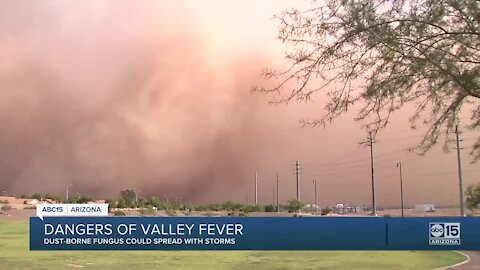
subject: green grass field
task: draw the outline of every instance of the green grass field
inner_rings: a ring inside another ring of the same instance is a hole
[[[298,251],[294,252],[288,251],[275,252],[265,251],[248,251],[232,252],[214,251],[210,252],[174,251],[134,251],[130,252],[118,251],[108,251],[102,252],[86,251],[29,251],[28,222],[0,222],[0,269],[26,269],[30,270],[39,269],[74,269],[78,268],[89,269],[229,269],[367,269],[431,269],[460,262],[465,259],[462,255],[453,252],[441,251],[429,252],[399,251],[374,251],[370,252],[362,251]]]

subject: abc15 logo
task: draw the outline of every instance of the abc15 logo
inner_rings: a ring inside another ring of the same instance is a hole
[[[451,223],[431,222],[433,223],[429,223],[429,234],[430,238],[440,238],[455,239],[459,239],[461,231],[460,230],[460,223]]]

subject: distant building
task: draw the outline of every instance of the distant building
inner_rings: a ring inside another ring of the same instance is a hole
[[[39,203],[40,201],[36,199],[31,199],[31,200],[26,203],[26,204],[31,205],[35,205]]]
[[[106,202],[106,200],[94,200],[96,201],[87,202],[90,204],[105,204]]]
[[[416,204],[415,207],[415,212],[434,212],[435,210],[434,204]]]
[[[40,203],[53,204],[58,203],[57,201],[50,199],[44,199],[44,200],[37,202]]]

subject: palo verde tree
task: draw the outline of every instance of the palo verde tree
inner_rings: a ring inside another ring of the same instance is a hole
[[[325,113],[320,119],[304,122],[313,125],[325,125],[355,106],[359,110],[355,120],[362,121],[365,128],[375,133],[387,126],[391,114],[410,103],[416,105],[410,119],[411,127],[416,128],[420,123],[428,127],[423,138],[415,148],[422,154],[429,150],[443,136],[446,150],[460,114],[470,116],[462,126],[477,130],[480,126],[480,0],[325,0],[313,1],[310,7],[304,10],[292,9],[283,11],[276,16],[280,24],[278,38],[293,47],[286,57],[290,64],[285,70],[264,70],[263,75],[276,83],[271,87],[255,87],[254,90],[266,93],[278,93],[274,102],[286,103],[295,100],[310,100],[315,93],[323,93],[326,98]],[[471,153],[476,161],[480,158],[480,138],[478,138]]]
[[[286,207],[289,212],[297,212],[301,210],[301,209],[305,207],[305,204],[301,201],[296,199],[292,199],[288,201]]]
[[[117,203],[117,207],[120,208],[132,208],[137,206],[136,195],[135,191],[132,189],[130,189],[125,190],[121,190],[120,193],[120,198]]]
[[[476,184],[476,185],[469,185],[465,193],[467,197],[466,202],[467,207],[472,211],[480,209],[480,184]]]

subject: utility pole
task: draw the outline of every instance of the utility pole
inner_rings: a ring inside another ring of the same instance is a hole
[[[295,166],[296,184],[296,197],[299,202],[301,200],[300,195],[300,172],[299,161],[296,161]]]
[[[259,204],[258,203],[258,174],[259,173],[255,172],[255,193],[254,191],[255,197],[255,205]]]
[[[245,206],[248,206],[248,193],[246,193],[245,200]]]
[[[68,201],[69,197],[69,188],[74,186],[72,185],[74,184],[69,184],[71,185],[64,185],[66,188],[66,201]]]
[[[371,164],[371,169],[372,189],[372,214],[373,216],[377,216],[376,209],[376,200],[375,185],[374,166],[373,147],[373,145],[375,142],[372,137],[372,132],[369,132],[369,135],[367,145],[370,146]]]
[[[313,181],[314,185],[315,197],[315,215],[318,215],[318,208],[317,193],[317,182],[315,178]]]
[[[276,186],[277,191],[276,194],[276,199],[277,213],[281,212],[279,210],[279,176],[277,171]]]
[[[272,193],[273,191],[272,196],[272,207],[274,207],[275,203],[275,185],[272,185]]]
[[[401,202],[401,216],[404,217],[404,205],[403,188],[403,182],[402,167],[402,163],[398,161],[397,166],[399,168],[400,176],[400,184]]]
[[[465,210],[463,186],[463,177],[462,173],[461,156],[460,150],[463,149],[460,147],[460,143],[459,134],[458,125],[456,125],[455,128],[456,138],[456,142],[458,169],[459,187],[460,199],[460,203],[461,217],[465,216]]]
[[[140,190],[137,192],[133,191],[135,192],[135,201],[137,204],[138,200],[138,194],[142,193],[141,192],[141,190]]]
[[[169,200],[170,194],[164,194],[164,195],[166,198],[167,205],[168,204],[171,202]]]

